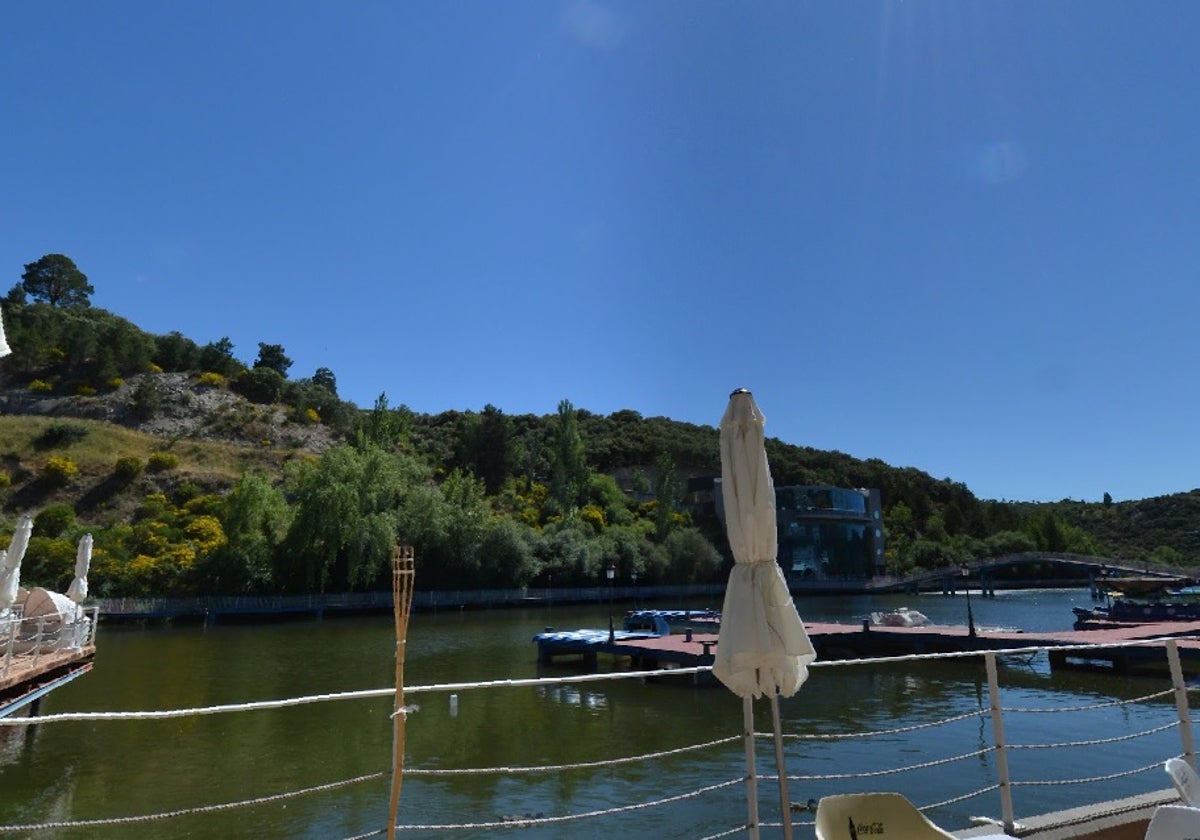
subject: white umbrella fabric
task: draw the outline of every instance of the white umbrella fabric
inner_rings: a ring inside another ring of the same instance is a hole
[[[10,355],[12,351],[7,341],[3,325],[3,321],[2,314],[0,314],[0,358]]]
[[[20,517],[7,550],[0,552],[0,614],[9,612],[18,595],[20,579],[20,566],[27,548],[33,525],[30,517],[26,515]]]
[[[746,740],[750,837],[757,837],[757,794],[754,788],[753,698],[767,695],[771,700],[786,838],[791,836],[790,812],[783,761],[778,695],[792,696],[808,677],[807,667],[817,656],[800,619],[777,559],[778,546],[774,487],[765,450],[764,417],[747,389],[734,391],[720,425],[721,482],[727,534],[735,562],[726,589],[718,644],[712,673],[743,700]]]
[[[8,550],[10,563],[20,564],[26,552],[33,529],[32,517],[24,515],[19,518],[11,541]]]
[[[90,533],[85,535],[79,540],[75,568],[75,575],[66,595],[78,605],[87,597],[88,589],[87,575],[89,570],[92,551],[93,538]]]
[[[19,586],[19,565],[8,566],[8,552],[0,549],[0,616],[8,615],[18,594]]]

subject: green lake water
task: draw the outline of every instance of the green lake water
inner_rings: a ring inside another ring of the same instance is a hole
[[[349,838],[386,825],[391,746],[390,697],[310,704],[291,708],[154,721],[49,723],[26,729],[0,728],[0,825],[121,818],[261,797],[378,773],[378,778],[284,802],[150,822],[1,835],[72,838]],[[125,627],[101,624],[94,671],[50,695],[41,713],[172,709],[391,687],[394,644],[390,615],[246,625]],[[568,764],[663,750],[739,734],[741,702],[724,689],[625,681],[458,692],[456,707],[446,692],[411,695],[406,766],[425,769]],[[400,824],[473,823],[514,815],[576,813],[675,795],[743,775],[740,744],[599,770],[564,770],[533,776],[405,777],[401,801]],[[785,731],[805,734],[894,728],[976,710],[988,702],[982,664],[960,661],[816,670],[798,695],[782,702]],[[410,624],[406,671],[409,686],[568,674],[569,668],[538,669],[532,635],[544,628],[606,627],[607,606],[472,612],[416,613]],[[645,811],[543,828],[403,832],[401,837],[628,837],[695,838],[733,827],[745,818],[744,788],[736,785],[703,797]],[[944,728],[859,742],[792,741],[787,748],[790,774],[835,776],[841,769],[882,770],[990,745],[990,722],[972,718]],[[1081,704],[1150,693],[1161,683],[1102,674],[1050,673],[1044,656],[1003,667],[1004,705]],[[922,805],[995,783],[991,761],[983,760],[873,780],[792,783],[795,802],[850,790],[901,789]],[[1010,757],[1014,777],[1091,776],[1101,763],[1137,767],[1179,752],[1178,735],[1170,733],[1100,752],[1047,751]],[[1036,590],[972,599],[976,623],[1037,630],[1070,629],[1072,605],[1090,605],[1086,591]],[[872,610],[907,604],[939,623],[965,623],[965,599],[933,596],[801,598],[800,613],[807,621],[860,621]],[[1049,714],[1014,736],[1032,742],[1096,738],[1095,721]],[[1075,803],[1071,789],[1027,788],[1017,793],[1017,817]],[[948,828],[964,828],[970,814],[999,814],[998,795],[988,793],[932,815]],[[1166,788],[1159,772],[1088,787],[1091,800]],[[1105,733],[1141,728],[1142,711],[1106,713]],[[773,783],[762,781],[763,820],[778,820]],[[761,772],[772,772],[769,741],[759,744]],[[768,704],[759,703],[758,731],[770,731]]]

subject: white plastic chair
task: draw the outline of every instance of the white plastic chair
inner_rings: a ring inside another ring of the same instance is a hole
[[[879,836],[907,840],[953,840],[954,836],[935,825],[904,797],[897,793],[862,793],[825,796],[819,800],[815,820],[816,840],[867,840]]]
[[[1157,807],[1147,829],[1145,840],[1200,840],[1200,809],[1181,805],[1164,805]]]
[[[1174,785],[1179,793],[1183,804],[1196,808],[1200,808],[1200,778],[1190,764],[1181,758],[1172,758],[1165,762],[1164,769],[1171,778]]]

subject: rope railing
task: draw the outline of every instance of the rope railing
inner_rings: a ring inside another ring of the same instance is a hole
[[[1061,749],[1077,747],[1098,746],[1132,740],[1167,731],[1176,728],[1178,724],[1174,721],[1164,725],[1119,736],[1081,741],[1060,742],[1041,744],[1007,744],[1006,747],[1011,750],[1022,749]]]
[[[880,769],[848,769],[844,772],[787,774],[786,780],[804,784],[865,782],[939,768],[966,761],[991,764],[998,751],[1097,747],[1160,735],[1178,727],[1191,727],[1183,709],[1175,720],[1175,706],[1156,702],[1172,694],[1186,698],[1190,690],[1179,686],[1113,702],[1039,708],[1001,706],[993,699],[992,706],[906,726],[841,733],[786,733],[781,737],[789,743],[887,741],[935,727],[949,726],[991,715],[1016,717],[1032,713],[1100,713],[1137,706],[1172,717],[1169,722],[1103,738],[1045,743],[1006,743],[1001,738],[964,753]],[[742,736],[738,735],[632,755],[616,756],[573,763],[456,768],[422,768],[420,756],[411,756],[404,774],[431,784],[442,778],[468,776],[526,776],[566,772],[593,773],[637,763],[664,762],[699,751],[729,749],[728,767],[740,765]],[[746,782],[743,776],[711,784],[699,784],[651,800],[615,803],[611,806],[573,813],[508,817],[472,822],[393,825],[392,831],[413,832],[485,831],[561,825],[660,808],[709,796]],[[73,721],[152,721],[193,716],[269,710],[316,703],[377,699],[394,695],[393,687],[194,708],[136,711],[68,712],[32,718],[0,718],[0,727]],[[0,825],[0,834],[22,833],[125,825],[253,807],[319,794],[386,777],[386,772],[359,775],[345,780],[223,803],[123,817]],[[405,687],[406,695],[549,686],[660,676],[660,671],[624,672]],[[1015,780],[1006,778],[921,807],[923,811],[944,808],[1004,789],[1074,786],[1118,780],[1162,768],[1160,761],[1117,772],[1070,779]],[[878,666],[882,664],[980,656],[976,651],[950,654],[914,655],[813,664],[814,668]],[[747,829],[743,824],[705,836],[702,840],[731,836]],[[988,655],[1022,654],[1063,648],[1019,648]],[[1069,646],[1077,650],[1148,644],[1142,641],[1129,645]],[[383,834],[386,828],[344,839],[361,840]],[[675,669],[674,674],[707,671],[703,668]],[[755,739],[769,739],[771,734],[754,732]],[[420,725],[420,716],[410,717],[410,725]],[[758,780],[777,778],[761,773]],[[1175,650],[1169,643],[1168,656]]]

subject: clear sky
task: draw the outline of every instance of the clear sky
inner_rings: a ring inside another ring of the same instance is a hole
[[[70,255],[95,287],[93,302],[156,334],[177,330],[202,344],[229,336],[240,360],[253,362],[260,342],[283,345],[296,378],[330,367],[343,397],[367,408],[380,393],[421,413],[498,407],[507,413],[553,414],[560,399],[601,415],[622,409],[715,426],[734,387],[752,388],[775,438],[951,477],[988,500],[1137,499],[1199,487],[1200,245],[1200,4],[1192,0],[1003,2],[528,0],[247,1],[3,0],[0,12],[0,294],[19,281],[24,265],[50,252]]]

